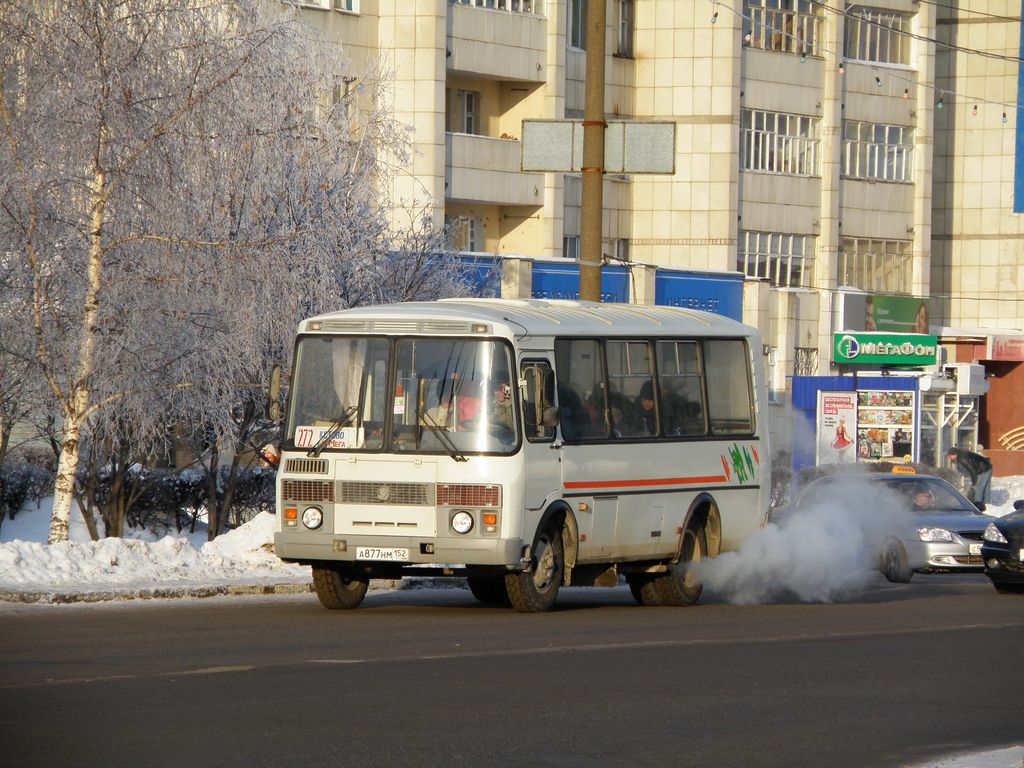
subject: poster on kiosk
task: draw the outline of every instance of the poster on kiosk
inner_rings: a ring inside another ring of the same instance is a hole
[[[862,390],[858,391],[822,391],[818,393],[817,416],[817,441],[816,464],[883,461],[912,462],[915,456],[914,436],[916,432],[915,417],[916,393],[909,391]]]
[[[857,391],[819,391],[817,407],[817,446],[816,461],[817,465],[837,463],[851,463],[857,461],[856,439],[857,411]]]

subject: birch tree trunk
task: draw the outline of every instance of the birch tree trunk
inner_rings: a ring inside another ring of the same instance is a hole
[[[94,371],[98,326],[103,259],[103,241],[104,219],[107,191],[107,178],[103,163],[106,139],[105,127],[100,125],[92,171],[92,182],[89,195],[90,213],[86,287],[83,304],[73,391],[65,403],[62,442],[55,482],[53,507],[48,537],[49,544],[66,541],[68,537],[71,504],[74,498],[74,484],[80,456],[81,429],[90,409],[90,382]]]

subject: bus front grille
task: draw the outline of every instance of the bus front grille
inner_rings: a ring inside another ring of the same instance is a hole
[[[343,481],[340,485],[340,504],[372,504],[422,506],[433,506],[435,502],[435,488],[434,484],[399,482]]]
[[[328,463],[326,459],[288,459],[285,463],[285,472],[291,472],[309,474],[326,474],[328,470]]]
[[[287,479],[282,481],[282,496],[284,500],[303,502],[334,502],[334,485],[329,481],[299,480]]]

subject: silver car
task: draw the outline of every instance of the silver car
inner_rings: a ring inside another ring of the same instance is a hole
[[[918,474],[896,474],[860,472],[834,474],[814,480],[802,488],[792,504],[770,518],[776,522],[802,512],[813,515],[818,507],[840,504],[852,515],[858,515],[871,522],[863,528],[870,533],[870,546],[877,548],[879,569],[890,582],[907,583],[914,573],[953,572],[983,572],[984,566],[981,549],[985,528],[996,518],[982,513],[955,488],[940,477]]]

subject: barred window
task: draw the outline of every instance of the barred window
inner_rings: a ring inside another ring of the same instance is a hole
[[[744,42],[750,47],[798,54],[821,55],[822,33],[821,3],[810,0],[746,0],[744,19]]]
[[[813,279],[813,262],[814,236],[806,235],[751,231],[740,231],[737,266],[738,270],[747,276],[768,279],[774,287],[809,287]]]
[[[862,238],[843,238],[841,246],[837,275],[839,284],[858,288],[873,293],[910,294],[912,270],[912,244],[908,241],[881,240]]]
[[[742,168],[746,170],[813,176],[818,174],[819,119],[815,117],[758,110],[742,110],[741,137]]]
[[[913,129],[908,127],[852,121],[844,121],[843,132],[842,172],[846,177],[907,182],[911,181],[913,152]]]
[[[902,14],[880,9],[861,7],[852,7],[846,14],[844,55],[849,59],[881,63],[910,65],[910,17]]]
[[[818,360],[818,352],[817,348],[809,347],[796,347],[795,351],[793,371],[793,376],[810,376],[817,374]]]
[[[449,4],[459,4],[519,13],[539,13],[539,8],[540,0],[448,0]]]

